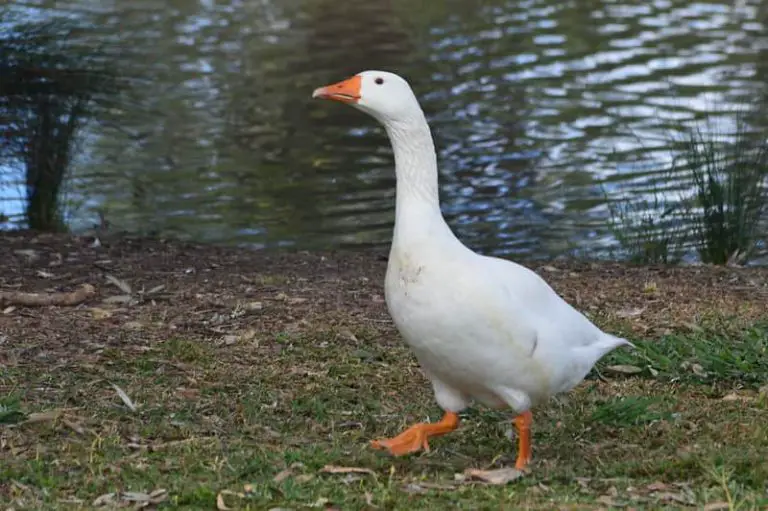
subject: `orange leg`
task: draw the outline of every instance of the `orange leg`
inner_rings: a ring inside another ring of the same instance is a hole
[[[518,454],[515,467],[516,469],[520,470],[524,469],[531,459],[532,455],[532,449],[530,429],[532,422],[532,414],[530,411],[526,411],[515,418],[515,424],[517,428],[519,441]]]
[[[412,426],[397,436],[391,439],[373,440],[371,444],[373,448],[380,449],[387,449],[392,455],[399,456],[414,452],[423,448],[425,451],[429,451],[428,438],[432,436],[438,436],[448,433],[457,429],[459,422],[458,414],[451,412],[446,412],[441,420],[436,423],[419,423]]]

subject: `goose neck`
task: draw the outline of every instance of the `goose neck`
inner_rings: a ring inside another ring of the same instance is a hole
[[[428,124],[423,114],[407,122],[389,123],[386,127],[392,146],[395,160],[396,172],[396,216],[406,215],[410,216],[417,211],[440,216],[437,163],[434,145]]]

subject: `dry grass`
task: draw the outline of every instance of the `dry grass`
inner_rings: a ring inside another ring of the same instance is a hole
[[[765,270],[709,268],[669,269],[585,264],[538,268],[551,283],[600,323],[639,342],[638,352],[615,352],[580,388],[534,412],[534,462],[530,475],[506,485],[487,485],[456,477],[468,468],[496,468],[515,462],[510,414],[474,408],[463,415],[461,430],[432,442],[432,452],[395,460],[368,448],[369,439],[394,434],[411,422],[439,416],[426,380],[394,331],[384,309],[381,284],[385,262],[375,254],[268,254],[122,239],[101,248],[90,248],[86,240],[17,235],[1,240],[0,256],[11,263],[0,278],[0,290],[62,291],[90,282],[99,295],[76,308],[19,308],[0,315],[0,502],[15,509],[89,509],[112,500],[125,504],[147,503],[160,508],[319,509],[600,509],[627,506],[637,509],[760,509],[768,506],[768,420],[768,347]],[[325,465],[353,467],[362,471],[326,473]],[[609,367],[621,364],[641,372],[629,376]],[[130,286],[130,291],[106,280],[105,273]],[[107,296],[126,297],[105,304]]]

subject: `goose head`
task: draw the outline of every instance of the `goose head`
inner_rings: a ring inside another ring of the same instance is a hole
[[[340,82],[315,89],[311,97],[332,100],[348,104],[372,116],[386,126],[412,120],[414,116],[423,115],[417,99],[407,81],[394,73],[382,71],[369,70],[361,72]]]

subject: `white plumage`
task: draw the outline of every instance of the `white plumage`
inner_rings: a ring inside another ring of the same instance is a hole
[[[516,421],[521,436],[517,466],[522,469],[530,458],[530,408],[579,384],[603,354],[631,342],[602,331],[558,295],[538,274],[516,263],[475,253],[457,239],[443,219],[439,206],[436,155],[428,123],[410,86],[402,77],[383,71],[365,71],[347,80],[316,90],[313,96],[346,102],[376,118],[386,129],[394,151],[397,181],[395,225],[385,283],[385,297],[391,317],[432,383],[437,403],[447,413],[439,423],[414,425],[394,439],[375,441],[373,446],[387,448],[394,454],[403,454],[428,447],[427,438],[454,430],[458,424],[457,413],[476,401],[492,407],[512,407],[519,415]]]

